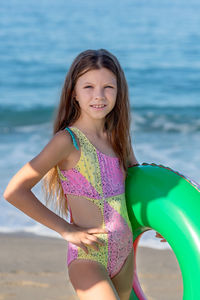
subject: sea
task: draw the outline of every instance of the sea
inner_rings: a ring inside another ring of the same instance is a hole
[[[60,0],[56,1],[50,0],[9,0],[0,2],[0,191],[0,232],[4,233],[20,231],[61,238],[56,232],[36,222],[4,199],[3,192],[12,176],[26,163],[39,153],[51,138],[54,112],[58,104],[65,77],[74,58],[81,52],[87,49],[107,49],[117,57],[124,71],[128,83],[131,107],[131,130],[132,144],[136,157],[140,164],[144,162],[160,164],[171,168],[199,183],[200,179],[200,37],[199,0],[117,0],[78,0],[72,1]],[[155,237],[155,230],[149,230],[142,235],[139,245],[159,249],[170,249],[170,245]],[[44,203],[40,181],[32,190],[39,200]]]

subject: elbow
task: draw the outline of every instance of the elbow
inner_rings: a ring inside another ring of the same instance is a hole
[[[9,202],[11,198],[11,193],[6,189],[3,194],[4,199],[8,201]]]
[[[13,204],[19,201],[20,201],[21,198],[22,200],[23,195],[26,193],[26,189],[25,189],[21,187],[13,187],[9,185],[8,185],[3,194],[4,199],[10,203]]]
[[[10,189],[7,187],[4,192],[3,195],[4,199],[9,202],[13,202],[12,201],[14,197],[15,191]]]

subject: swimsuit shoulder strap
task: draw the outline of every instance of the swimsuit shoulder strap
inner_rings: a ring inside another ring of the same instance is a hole
[[[67,127],[65,129],[69,132],[72,138],[73,142],[74,145],[77,150],[79,150],[79,148],[74,135],[71,129]]]
[[[85,149],[85,151],[87,154],[92,152],[96,153],[97,148],[92,144],[88,138],[79,128],[75,127],[70,126],[72,127],[68,128],[75,133],[75,134],[78,138],[81,148]]]
[[[73,142],[73,144],[78,151],[79,149],[79,147],[76,141],[74,134],[70,128],[66,127],[65,130],[67,130],[70,134],[72,138]],[[66,180],[65,176],[61,173],[60,168],[59,169],[58,165],[56,166],[58,173],[59,177],[63,180],[66,181]]]
[[[83,151],[83,152],[88,153],[92,152],[96,152],[96,148],[94,147],[86,136],[81,130],[76,127],[71,126],[67,129],[70,129],[71,133],[72,131],[78,139],[80,146]]]

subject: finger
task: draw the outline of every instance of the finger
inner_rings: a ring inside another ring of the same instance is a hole
[[[95,250],[95,251],[99,251],[99,249],[98,245],[94,244],[92,244],[89,246]]]
[[[155,236],[158,237],[162,237],[157,231]]]
[[[106,245],[104,244],[106,243],[95,236],[90,234],[86,237],[89,239],[97,243],[97,244]]]
[[[159,238],[163,238],[164,239],[162,235],[158,233],[157,233],[155,237]]]
[[[166,240],[164,239],[159,242],[166,242]]]
[[[86,246],[81,242],[81,244],[80,248],[87,254],[88,254],[88,250]]]
[[[86,244],[90,247],[94,249],[96,251],[98,251],[99,250],[98,245],[98,244],[89,239],[85,240],[84,239],[84,244]]]
[[[86,231],[91,234],[96,233],[106,233],[110,232],[106,229],[102,228],[91,228]]]

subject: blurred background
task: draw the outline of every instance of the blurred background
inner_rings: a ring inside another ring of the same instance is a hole
[[[131,133],[133,146],[137,160],[141,163],[145,162],[165,165],[200,183],[200,157],[199,153],[200,145],[200,86],[199,82],[200,74],[200,20],[199,16],[200,2],[196,0],[151,0],[118,0],[103,0],[99,1],[85,0],[65,1],[42,0],[38,1],[30,0],[10,0],[0,2],[0,144],[0,232],[26,231],[42,235],[58,236],[56,233],[32,220],[7,202],[3,200],[3,192],[8,182],[17,170],[39,153],[52,136],[53,113],[58,104],[62,86],[67,72],[74,58],[83,50],[105,48],[117,56],[125,73],[129,86],[132,117]],[[167,243],[162,243],[154,236],[156,232],[148,231],[142,238],[140,244],[154,248],[171,248]],[[39,183],[33,190],[38,198],[43,201]]]

